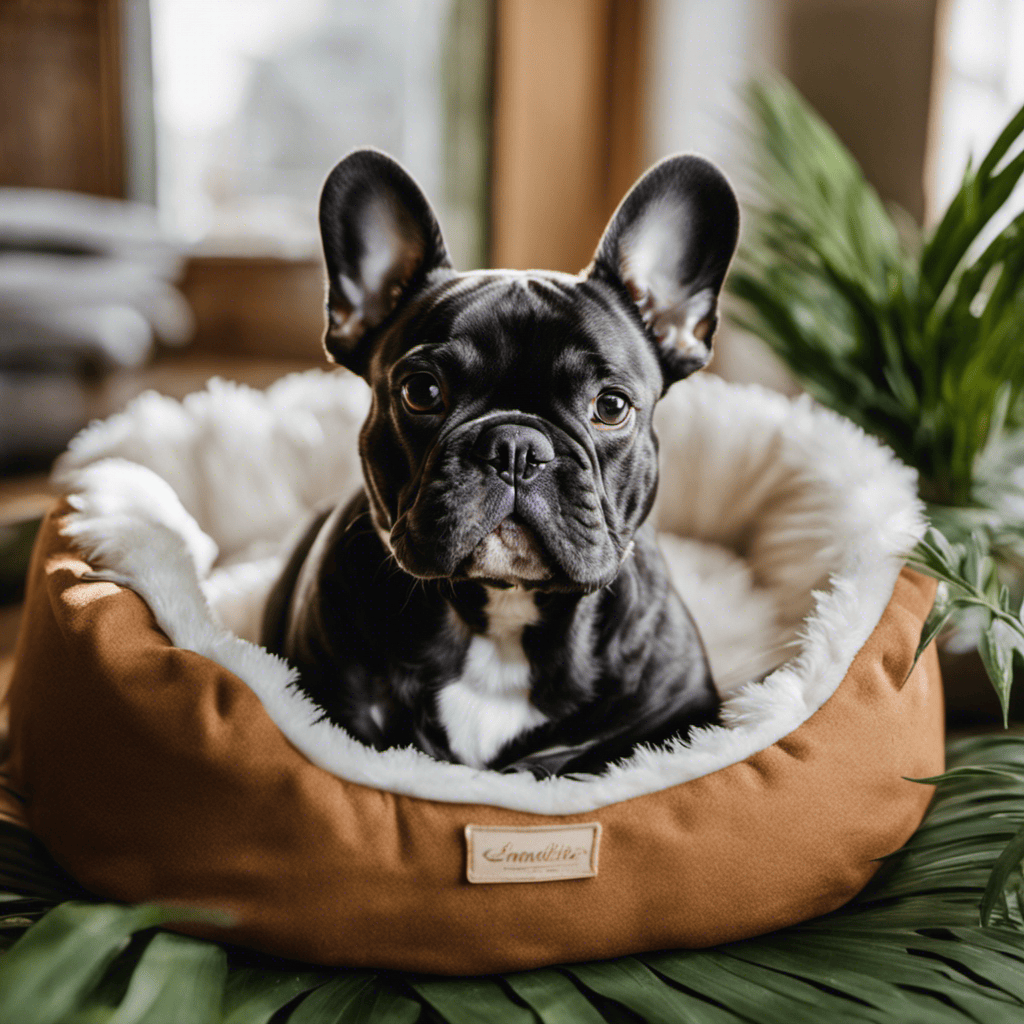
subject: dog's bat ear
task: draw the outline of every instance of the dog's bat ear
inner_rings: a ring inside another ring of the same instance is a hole
[[[328,326],[324,344],[331,359],[361,374],[365,373],[371,339],[375,331],[432,269],[451,265],[435,215],[418,185],[397,162],[377,150],[363,149],[349,154],[331,171],[322,190],[319,213],[321,235],[328,276]]]
[[[608,280],[626,288],[656,342],[667,386],[703,367],[710,361],[713,337],[718,321],[718,297],[738,240],[739,210],[734,192],[721,172],[704,158],[688,155],[667,158],[654,166],[635,184],[610,220],[587,274],[592,278]]]

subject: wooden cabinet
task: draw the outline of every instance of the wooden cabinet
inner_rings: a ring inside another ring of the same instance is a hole
[[[0,0],[0,185],[35,186],[70,189],[103,196],[123,196],[125,187],[123,127],[121,108],[120,42],[117,0]]]

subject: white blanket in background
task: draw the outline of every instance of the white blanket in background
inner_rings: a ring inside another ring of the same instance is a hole
[[[192,336],[193,324],[190,308],[172,283],[182,269],[182,253],[162,234],[153,208],[121,201],[47,190],[0,188],[0,364],[63,368],[85,362],[136,367],[147,359],[155,341],[180,346]]]

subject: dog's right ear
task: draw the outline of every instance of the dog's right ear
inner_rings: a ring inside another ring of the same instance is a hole
[[[349,154],[330,172],[321,194],[319,220],[328,277],[328,326],[324,345],[332,360],[362,375],[366,372],[370,344],[374,332],[433,268],[451,266],[436,217],[419,187],[399,164],[378,150],[364,149]]]

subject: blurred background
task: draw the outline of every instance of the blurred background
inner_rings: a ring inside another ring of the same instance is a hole
[[[182,397],[214,374],[262,386],[289,371],[322,364],[323,273],[316,230],[316,206],[321,180],[344,152],[367,143],[385,149],[407,165],[436,206],[456,265],[578,270],[587,263],[612,209],[642,169],[668,152],[697,151],[720,163],[744,194],[751,158],[741,88],[753,75],[779,71],[792,81],[847,145],[884,201],[899,208],[902,222],[927,226],[955,193],[968,155],[984,151],[1024,97],[1024,0],[434,0],[0,0],[0,529],[6,549],[28,548],[38,514],[50,503],[46,468],[77,430],[149,388]],[[796,383],[758,340],[725,326],[712,369],[724,376],[793,391]],[[13,557],[0,566],[0,657],[13,647],[23,564]]]

